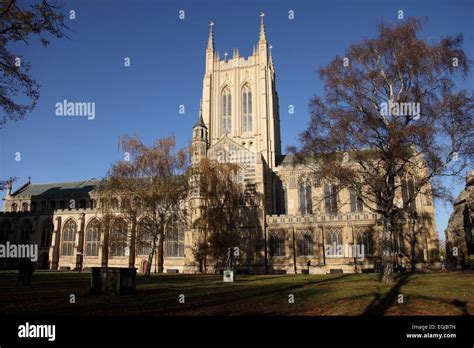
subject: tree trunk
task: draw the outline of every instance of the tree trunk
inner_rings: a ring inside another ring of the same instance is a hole
[[[151,272],[151,269],[153,260],[156,247],[156,237],[153,237],[152,249],[150,254],[149,254],[147,266],[146,273],[145,275],[148,276],[150,276]]]
[[[158,251],[157,255],[158,261],[158,273],[163,273],[164,267],[164,245],[163,230],[162,233],[157,237],[159,238],[158,245]]]
[[[410,215],[411,244],[410,242],[411,252],[411,270],[414,271],[416,270],[417,253],[416,249],[417,245],[416,226],[416,220],[412,213]]]
[[[383,234],[382,239],[382,281],[388,284],[393,283],[394,279],[393,270],[394,257],[393,248],[393,237],[392,239],[393,231],[393,224],[390,218],[384,218]]]
[[[104,232],[103,230],[104,235],[102,249],[102,253],[101,266],[104,267],[108,267],[109,251],[109,228],[110,224],[106,223],[105,225]]]
[[[132,223],[131,236],[129,252],[129,268],[135,268],[136,245],[136,223],[134,220]]]

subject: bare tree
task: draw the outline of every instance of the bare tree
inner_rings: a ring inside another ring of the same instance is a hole
[[[8,119],[15,121],[22,119],[26,114],[34,109],[39,98],[39,86],[31,76],[31,66],[23,57],[10,51],[8,44],[21,41],[27,44],[32,36],[38,36],[42,45],[47,46],[49,42],[48,36],[62,38],[66,36],[64,30],[68,28],[64,23],[64,15],[59,12],[59,7],[43,0],[29,6],[22,6],[15,0],[0,0],[0,71],[1,75],[0,92],[0,107],[3,111],[0,117],[0,129]],[[30,102],[21,103],[26,100]]]
[[[163,272],[165,230],[179,223],[184,223],[184,202],[187,192],[187,181],[185,173],[187,164],[185,150],[177,150],[174,136],[156,140],[152,146],[145,146],[138,137],[122,136],[119,142],[120,149],[124,152],[125,159],[113,164],[102,186],[102,197],[108,197],[108,202],[113,207],[120,204],[118,209],[131,228],[130,262],[134,262],[136,245],[142,245],[149,246],[148,268],[145,274],[149,275],[154,257],[157,252],[158,272]],[[119,201],[114,203],[114,198]]]
[[[383,221],[382,246],[383,282],[393,282],[394,246],[393,238],[405,215],[412,217],[414,199],[421,194],[431,201],[431,196],[445,199],[450,197],[442,178],[461,176],[472,159],[473,151],[473,96],[467,91],[456,88],[456,76],[467,76],[469,66],[467,57],[462,49],[462,36],[444,38],[435,44],[417,37],[425,21],[410,19],[404,23],[396,25],[378,24],[378,36],[350,46],[344,57],[335,57],[327,66],[320,69],[320,76],[325,84],[324,98],[315,96],[310,102],[311,119],[307,129],[300,136],[301,150],[290,149],[298,154],[300,159],[310,159],[316,176],[334,182],[341,188],[356,190],[368,208],[381,215]],[[405,180],[410,180],[409,192],[403,189]]]
[[[239,227],[242,222],[242,215],[244,207],[244,186],[238,179],[240,167],[233,163],[221,163],[204,157],[197,166],[192,167],[190,172],[191,184],[191,194],[198,198],[198,217],[194,222],[194,228],[200,232],[199,239],[194,251],[195,258],[199,261],[203,272],[207,272],[209,260],[214,263],[214,271],[217,272],[226,256],[229,248],[239,247],[241,241]]]

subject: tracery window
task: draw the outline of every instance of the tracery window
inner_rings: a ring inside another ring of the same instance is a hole
[[[243,128],[243,132],[251,132],[252,130],[252,93],[250,87],[246,84],[242,90],[242,116]]]
[[[231,132],[231,126],[232,128],[231,122],[232,108],[232,104],[230,88],[226,86],[222,92],[222,108],[221,112],[222,120],[222,132],[223,134],[227,134]]]

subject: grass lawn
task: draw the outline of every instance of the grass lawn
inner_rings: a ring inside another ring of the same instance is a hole
[[[5,315],[95,315],[301,315],[319,316],[340,315],[474,315],[474,271],[443,273],[439,272],[411,273],[399,274],[394,285],[388,286],[377,281],[377,274],[337,275],[253,275],[239,276],[236,283],[222,283],[222,276],[204,275],[155,275],[148,278],[139,275],[137,279],[137,292],[121,296],[89,294],[90,272],[34,272],[31,288],[16,287],[17,272],[0,272],[0,314]],[[76,294],[76,304],[69,303],[70,294]],[[185,294],[185,304],[179,303],[179,294]],[[398,303],[399,294],[403,294],[404,303]],[[294,303],[289,303],[289,294],[294,295]]]

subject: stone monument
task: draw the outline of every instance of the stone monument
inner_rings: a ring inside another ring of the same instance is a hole
[[[227,257],[227,268],[223,273],[223,281],[226,282],[234,282],[235,278],[235,272],[233,269],[233,252],[232,248],[228,248]]]

